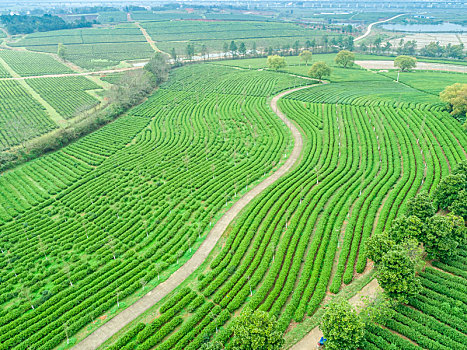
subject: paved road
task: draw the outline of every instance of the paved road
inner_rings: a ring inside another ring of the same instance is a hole
[[[362,35],[354,39],[354,41],[357,41],[362,39],[368,36],[371,32],[373,26],[377,24],[388,22],[392,20],[401,16],[406,15],[404,14],[399,14],[397,15],[392,17],[388,19],[375,22],[371,23],[368,27],[366,32]]]
[[[285,95],[295,91],[309,87],[310,86],[304,86],[285,91],[274,97],[271,101],[271,108],[286,125],[290,130],[294,139],[294,147],[289,157],[286,161],[278,170],[254,187],[237,201],[221,218],[214,226],[199,248],[191,258],[165,281],[157,286],[139,300],[103,325],[74,347],[75,350],[85,350],[96,349],[103,343],[117,332],[159,301],[177,287],[199,267],[206,259],[228,226],[240,212],[244,208],[256,197],[290,170],[298,162],[303,146],[303,138],[299,131],[294,125],[277,107],[277,101]]]

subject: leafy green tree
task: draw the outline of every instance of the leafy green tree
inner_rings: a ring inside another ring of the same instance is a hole
[[[389,53],[390,49],[391,51],[392,44],[388,41],[383,48],[383,51],[387,53]]]
[[[434,200],[434,204],[438,207],[442,209],[447,209],[458,198],[458,194],[463,190],[467,190],[467,177],[463,174],[450,174],[443,178],[438,185],[433,195]]]
[[[168,75],[170,68],[168,61],[168,55],[158,51],[144,67],[145,70],[153,74],[153,80],[157,86],[168,79]]]
[[[311,48],[311,42],[310,40],[306,40],[304,46],[305,50],[309,50],[307,49]]]
[[[238,54],[237,53],[238,47],[237,46],[235,42],[235,41],[232,40],[230,44],[229,49],[233,58],[234,57]]]
[[[328,76],[331,74],[331,69],[325,62],[321,61],[313,64],[309,71],[309,75],[314,78],[319,79],[317,80],[321,81],[323,77]]]
[[[463,190],[459,192],[459,193],[456,200],[455,199],[449,208],[449,209],[453,214],[462,217],[466,222],[467,220],[467,190]]]
[[[252,44],[252,48],[251,53],[255,58],[257,55],[257,45],[255,41]]]
[[[406,216],[415,216],[419,218],[424,221],[429,217],[433,216],[436,210],[427,192],[426,191],[422,191],[414,197],[408,200],[406,207]]]
[[[295,55],[299,55],[298,54],[300,48],[300,44],[298,40],[297,40],[293,43],[292,47],[294,51]]]
[[[445,88],[440,94],[440,98],[442,101],[447,103],[450,113],[460,121],[464,121],[467,111],[467,84],[456,83]]]
[[[188,60],[192,60],[193,56],[194,56],[195,52],[194,44],[192,44],[188,43],[185,50],[186,56],[186,57]]]
[[[406,303],[409,297],[418,293],[421,287],[420,281],[416,278],[415,263],[411,260],[406,251],[396,248],[383,255],[380,263],[377,268],[376,277],[379,284],[390,298],[397,300],[395,301]]]
[[[286,63],[285,58],[277,55],[271,55],[273,56],[268,56],[267,60],[267,64],[269,68],[274,70],[276,71],[286,66]]]
[[[201,47],[201,55],[205,61],[206,58],[208,58],[208,54],[209,52],[207,47],[204,43]]]
[[[362,338],[363,340],[365,324],[354,309],[346,299],[339,299],[329,304],[321,320],[320,327],[324,335],[327,340],[326,345],[326,350],[340,350],[344,349],[348,350],[357,349]]]
[[[223,344],[221,342],[217,341],[212,341],[207,343],[206,343],[201,346],[199,350],[223,350],[224,348]]]
[[[224,58],[225,56],[226,58],[228,51],[229,53],[229,46],[227,42],[224,42],[223,47]]]
[[[379,234],[376,234],[372,236],[367,240],[365,252],[367,257],[371,260],[377,265],[382,261],[382,257],[388,252],[396,245],[395,241],[390,238],[389,234],[386,231]]]
[[[394,59],[394,66],[399,68],[402,72],[411,70],[411,69],[416,67],[416,58],[409,56],[404,55],[400,55]]]
[[[246,46],[244,42],[241,42],[238,50],[241,56],[245,57],[247,51]]]
[[[464,220],[460,217],[449,213],[447,216],[436,215],[428,219],[427,219],[424,233],[420,239],[424,246],[429,258],[441,259],[457,255],[459,250],[457,249],[466,243],[467,235],[467,229],[465,226]]]
[[[355,58],[355,54],[347,50],[342,50],[340,51],[339,51],[335,58],[335,63],[345,68],[350,67],[354,64]]]
[[[170,51],[170,55],[174,63],[177,63],[177,58],[178,60],[177,54],[175,48],[172,48],[171,53]]]
[[[305,50],[301,52],[299,56],[301,60],[305,62],[306,66],[308,66],[308,62],[312,60],[312,52],[308,51],[309,50]]]
[[[57,49],[57,54],[60,59],[64,60],[66,55],[66,50],[65,46],[61,43],[59,43]]]
[[[399,243],[407,239],[412,238],[418,239],[421,235],[423,230],[423,221],[415,215],[407,216],[403,215],[395,219],[394,219],[388,231],[389,236],[397,243]]]
[[[232,329],[234,334],[232,340],[232,345],[235,350],[277,350],[281,349],[284,342],[281,331],[278,328],[276,319],[267,312],[257,310],[253,312],[250,308],[245,308],[240,315],[233,319],[232,324]]]
[[[365,43],[361,43],[359,47],[360,51],[365,52],[368,50],[368,47]]]

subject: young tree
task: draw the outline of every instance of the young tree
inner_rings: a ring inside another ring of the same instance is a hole
[[[363,339],[365,325],[363,321],[346,299],[340,299],[333,302],[327,307],[320,324],[320,328],[327,340],[326,345],[326,349],[333,350],[340,350],[344,349],[349,350],[357,349],[361,340]]]
[[[459,247],[463,246],[467,240],[467,229],[462,218],[449,213],[447,216],[436,215],[428,219],[427,220],[425,229],[420,239],[427,253],[429,258],[441,259],[457,255],[459,251]]]
[[[314,78],[319,79],[317,80],[321,81],[323,77],[328,76],[331,74],[331,70],[329,66],[323,61],[321,61],[313,64],[309,71],[309,75]]]
[[[175,64],[177,63],[177,56],[175,48],[172,48],[171,52],[170,54],[172,59]]]
[[[253,42],[252,45],[251,53],[253,56],[254,57],[258,56],[257,55],[257,46],[256,42]]]
[[[423,191],[418,194],[414,197],[409,199],[406,206],[406,216],[415,216],[424,221],[428,218],[434,215],[436,210],[427,192]]]
[[[204,43],[201,48],[201,55],[203,58],[203,60],[205,60],[208,55],[208,49],[206,45]]]
[[[365,251],[367,257],[375,263],[375,265],[381,263],[382,257],[392,249],[397,244],[390,237],[387,232],[383,232],[378,234],[372,235],[367,241]]]
[[[231,41],[229,48],[231,53],[232,57],[236,57],[238,48],[235,42],[236,41]]]
[[[240,315],[233,319],[232,324],[232,329],[234,334],[232,340],[232,346],[238,350],[277,350],[281,349],[285,339],[282,338],[282,333],[278,328],[276,320],[274,317],[269,315],[269,313],[257,310],[254,313],[250,308],[245,308]]]
[[[421,286],[420,281],[416,278],[415,263],[409,257],[406,251],[402,249],[394,249],[383,255],[383,256],[377,269],[376,276],[379,284],[390,298],[394,299],[399,302],[407,302],[409,297],[417,294]]]
[[[298,54],[300,48],[300,44],[298,40],[297,40],[293,43],[292,47],[294,51],[295,55],[299,55]]]
[[[192,44],[188,43],[185,50],[186,56],[186,58],[190,61],[191,61],[194,55],[195,51],[194,44]]]
[[[238,49],[240,56],[241,54],[244,58],[246,56],[246,52],[247,52],[246,46],[244,42],[241,42]]]
[[[337,64],[345,68],[350,67],[354,64],[355,58],[355,54],[347,50],[342,50],[336,55],[335,60],[336,64]]]
[[[223,47],[224,58],[225,57],[226,57],[229,51],[229,46],[227,42],[224,42]]]
[[[57,49],[57,54],[60,59],[65,60],[66,53],[66,49],[65,46],[61,43],[59,43]]]
[[[312,52],[308,51],[309,50],[305,50],[301,52],[299,56],[301,60],[305,62],[306,66],[308,66],[308,62],[312,60]]]
[[[438,185],[433,195],[434,203],[436,207],[443,209],[447,209],[457,198],[459,193],[463,190],[467,190],[467,177],[463,174],[450,174],[443,178]]]
[[[274,70],[276,71],[286,66],[286,63],[285,58],[277,55],[271,55],[273,56],[268,56],[267,60],[267,64],[269,68]]]
[[[404,55],[400,55],[394,59],[394,66],[399,68],[402,72],[411,70],[411,69],[416,67],[416,58]]]

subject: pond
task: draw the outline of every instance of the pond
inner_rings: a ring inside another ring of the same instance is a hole
[[[440,24],[383,24],[381,28],[392,31],[415,32],[429,32],[427,33],[434,32],[467,32],[467,26],[463,26],[458,24],[448,22],[444,22]]]

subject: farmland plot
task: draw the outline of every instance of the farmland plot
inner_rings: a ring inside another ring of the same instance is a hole
[[[312,87],[291,93],[279,101],[281,110],[302,129],[305,142],[300,164],[263,194],[254,200],[231,227],[225,240],[206,268],[190,283],[156,307],[156,317],[144,323],[134,323],[127,332],[122,332],[110,349],[197,349],[210,338],[227,344],[232,334],[229,322],[240,309],[246,306],[265,311],[277,316],[280,328],[286,332],[291,322],[300,322],[316,311],[328,291],[335,293],[365,270],[367,261],[362,249],[371,233],[383,231],[399,213],[404,211],[406,201],[421,190],[432,191],[450,168],[465,158],[467,136],[460,126],[449,114],[430,102],[437,102],[432,96],[407,87],[403,93],[407,99],[396,99],[400,93],[400,86],[388,81],[375,82],[371,86],[335,84]],[[451,345],[460,343],[447,341]]]
[[[283,75],[242,72],[229,68],[201,66],[191,66],[176,70],[171,79],[145,103],[135,108],[127,115],[55,153],[30,162],[7,173],[0,178],[0,246],[5,253],[0,256],[0,267],[2,271],[0,323],[0,350],[31,346],[44,349],[53,348],[104,313],[116,308],[118,291],[121,303],[136,292],[142,293],[163,280],[189,256],[204,238],[212,224],[251,183],[257,181],[277,167],[291,147],[289,131],[267,107],[266,97],[293,84],[293,79]],[[236,83],[242,79],[246,83],[240,86]]]

